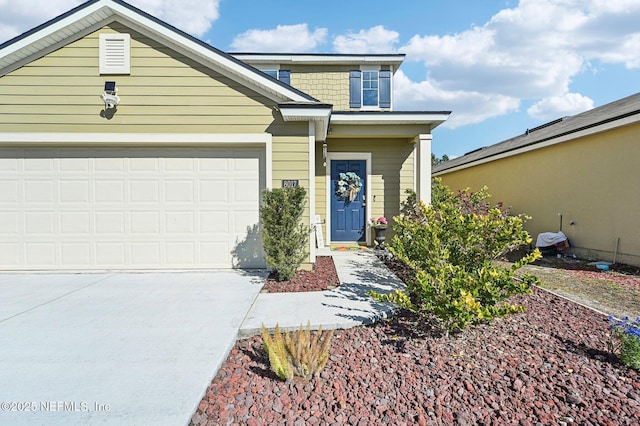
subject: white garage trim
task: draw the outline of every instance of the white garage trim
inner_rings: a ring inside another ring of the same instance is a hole
[[[197,145],[242,145],[265,144],[265,166],[266,189],[272,189],[272,135],[268,133],[250,134],[232,133],[228,134],[222,133],[173,133],[169,134],[143,133],[19,133],[13,133],[0,133],[0,146],[9,145],[13,146],[22,144],[35,145],[51,145],[60,146],[79,145],[84,146],[96,144],[125,145],[153,146],[164,145],[172,146]]]

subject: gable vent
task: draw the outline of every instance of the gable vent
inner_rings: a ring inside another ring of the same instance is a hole
[[[100,74],[130,74],[130,34],[100,34]]]

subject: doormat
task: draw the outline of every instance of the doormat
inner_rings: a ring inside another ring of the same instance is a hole
[[[368,252],[369,248],[365,246],[363,246],[356,244],[331,244],[330,248],[332,252],[333,251],[339,251],[360,252]]]

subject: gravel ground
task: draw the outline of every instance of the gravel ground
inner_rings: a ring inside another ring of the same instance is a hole
[[[330,361],[320,375],[307,383],[281,381],[272,373],[259,336],[238,342],[212,382],[192,419],[193,425],[432,425],[511,425],[571,425],[640,425],[640,374],[621,365],[607,351],[609,336],[607,319],[589,309],[536,288],[534,295],[513,297],[513,302],[525,304],[527,312],[496,320],[490,325],[471,327],[453,337],[411,333],[409,325],[415,320],[409,313],[401,312],[393,318],[374,325],[336,332],[332,345]]]
[[[330,256],[318,256],[314,265],[311,271],[298,271],[294,277],[290,280],[279,282],[275,280],[275,274],[270,275],[266,281],[262,291],[271,293],[286,292],[297,292],[320,291],[338,287],[340,283],[333,260]]]

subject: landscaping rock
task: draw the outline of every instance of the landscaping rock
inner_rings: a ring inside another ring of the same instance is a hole
[[[639,395],[640,374],[623,366],[606,351],[609,338],[607,318],[591,310],[536,288],[534,295],[513,297],[513,303],[523,303],[528,312],[495,320],[490,324],[471,327],[457,335],[446,337],[423,332],[419,335],[411,325],[418,319],[402,311],[394,318],[374,325],[335,332],[331,350],[331,357],[324,371],[308,383],[284,383],[272,373],[259,336],[238,342],[212,383],[192,419],[192,425],[217,424],[350,424],[354,425],[391,424],[397,425],[432,424],[579,424],[624,425],[640,424]]]

